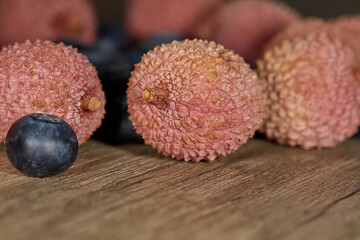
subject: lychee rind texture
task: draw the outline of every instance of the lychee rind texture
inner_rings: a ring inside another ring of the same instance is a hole
[[[197,26],[215,10],[220,6],[223,0],[129,0],[125,14],[125,25],[131,37],[137,40],[142,40],[154,36],[163,32],[172,32],[179,33],[185,36],[193,36]]]
[[[129,108],[130,118],[136,130],[143,138],[146,144],[150,144],[160,152],[167,156],[188,161],[213,160],[219,156],[224,156],[235,151],[242,145],[246,143],[248,138],[252,136],[261,123],[264,110],[264,97],[261,93],[261,88],[257,81],[257,76],[244,61],[242,57],[213,42],[194,40],[177,41],[157,47],[143,56],[141,62],[136,65],[129,81],[127,93]]]
[[[63,44],[64,43],[56,44],[49,41],[42,41],[38,40],[33,43],[29,41],[4,47],[0,53],[0,140],[3,141],[11,125],[18,119],[30,113],[43,113],[57,116],[69,123],[74,130],[78,138],[80,144],[84,143],[100,125],[105,113],[105,96],[95,68],[89,61],[87,57],[77,52],[77,50]]]
[[[359,112],[360,115],[360,56],[360,45],[359,41],[360,37],[360,14],[356,15],[343,16],[329,21],[331,28],[332,33],[341,38],[345,44],[347,44],[354,52],[358,64],[358,68],[354,72],[358,80],[358,84],[359,84],[357,88],[358,92],[357,97]]]
[[[296,38],[301,37],[305,37],[310,34],[314,34],[322,32],[335,36],[339,38],[353,50],[358,64],[360,63],[360,43],[356,40],[360,38],[360,15],[356,15],[354,16],[347,16],[325,21],[325,20],[318,18],[307,18],[296,21],[292,23],[279,33],[268,43],[264,49],[264,53],[265,52],[279,45],[284,41],[290,41]],[[359,110],[360,108],[360,72],[359,67],[356,70],[354,67],[354,72],[358,80],[359,87],[357,87],[359,94],[357,94]]]
[[[224,4],[214,16],[203,22],[199,28],[197,37],[202,39],[211,40],[223,45],[227,48],[244,57],[247,62],[253,62],[260,57],[264,45],[274,36],[291,22],[299,19],[299,14],[294,10],[288,6],[280,2],[275,1],[255,0],[243,0],[241,1],[235,1]]]
[[[332,26],[332,30],[334,34],[338,35],[346,44],[352,48],[355,53],[355,55],[357,58],[358,62],[360,62],[360,45],[359,41],[360,37],[360,14],[358,15],[353,15],[340,17],[329,21]]]
[[[356,99],[357,82],[352,70],[357,64],[352,50],[342,43],[340,39],[322,32],[301,38],[297,38],[292,41],[287,41],[267,52],[262,60],[258,61],[259,79],[263,81],[267,100],[267,109],[263,127],[266,135],[269,139],[275,139],[278,143],[293,146],[297,145],[305,149],[316,148],[327,148],[334,147],[357,132],[359,121]]]
[[[330,26],[328,22],[320,18],[310,17],[311,18],[306,18],[294,21],[273,37],[265,46],[263,51],[265,52],[272,49],[274,47],[280,45],[284,41],[294,40],[296,38],[300,37],[304,37],[310,34],[315,34],[321,32],[326,32],[330,34]]]
[[[50,40],[54,41],[63,40],[69,40],[79,42],[87,46],[91,46],[95,41],[97,33],[98,24],[94,6],[91,0],[4,0],[0,0],[0,45],[4,45],[23,42],[26,40],[34,41],[38,39],[43,40]]]

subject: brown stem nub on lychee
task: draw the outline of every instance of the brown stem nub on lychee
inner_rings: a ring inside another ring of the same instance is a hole
[[[166,103],[167,99],[167,91],[166,91],[162,89],[150,88],[143,90],[142,95],[143,99],[147,101],[149,103],[158,104],[162,104]]]
[[[96,97],[92,95],[88,94],[87,93],[84,97],[83,95],[82,101],[83,105],[83,109],[89,111],[94,111],[98,109],[101,105],[101,104],[100,100]]]

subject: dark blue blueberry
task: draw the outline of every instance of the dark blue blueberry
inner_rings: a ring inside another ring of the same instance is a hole
[[[61,173],[70,167],[76,159],[78,151],[78,140],[73,130],[70,125],[60,118],[52,115],[34,113],[25,116],[16,121],[11,127],[8,132],[5,141],[5,147],[7,155],[10,161],[19,171],[28,176],[35,177],[49,177]]]
[[[131,63],[130,65],[125,55],[121,59],[119,55],[116,61],[99,72],[99,76],[102,82],[107,102],[105,106],[106,114],[99,129],[94,133],[93,137],[97,139],[111,144],[134,143],[143,143],[142,137],[136,133],[129,118],[128,108],[126,100],[126,92],[128,80],[130,76],[130,72],[132,68]]]
[[[142,57],[147,51],[143,51],[139,49],[135,48],[134,48],[129,51],[128,52],[128,56],[129,62],[131,66],[131,70],[135,69],[134,68],[134,65],[140,62]]]
[[[111,63],[114,59],[116,55],[116,52],[105,51],[97,49],[96,47],[88,48],[80,44],[80,43],[67,40],[62,40],[58,42],[63,42],[64,44],[68,46],[72,46],[73,48],[77,48],[79,53],[86,55],[91,63],[95,66],[97,70],[100,70],[104,67]]]
[[[128,47],[130,42],[127,36],[121,28],[111,25],[102,25],[99,30],[97,39],[95,43],[91,48],[87,48],[76,42],[64,40],[62,41],[67,45],[71,45],[77,48],[79,53],[81,53],[87,56],[89,60],[97,69],[99,71],[113,62],[116,61],[117,55],[123,50]]]
[[[116,26],[112,25],[101,25],[99,30],[98,37],[93,48],[84,50],[80,52],[84,54],[88,57],[90,62],[93,63],[97,70],[100,70],[115,61],[118,54],[123,50],[129,46],[129,39],[125,33],[122,29]]]
[[[132,48],[127,51],[127,53],[130,65],[132,66],[131,70],[135,69],[134,68],[134,65],[140,62],[143,55],[149,51],[154,49],[155,47],[164,43],[170,43],[174,40],[176,40],[181,41],[185,39],[182,35],[174,33],[167,32],[160,34],[156,35],[153,37],[142,41],[138,43],[137,47]]]
[[[175,40],[180,41],[186,40],[185,39],[185,37],[180,34],[171,32],[164,32],[160,34],[158,34],[150,38],[146,39],[142,41],[138,44],[138,49],[144,52],[148,52],[149,50],[153,50],[155,47],[164,43],[170,43]]]
[[[112,52],[102,51],[95,48],[91,48],[93,49],[87,49],[80,51],[79,52],[87,56],[89,60],[96,68],[99,71],[103,68],[105,67],[113,61],[116,56],[116,53]]]
[[[123,50],[129,46],[130,42],[129,38],[122,28],[119,27],[114,25],[104,24],[102,26],[101,24],[98,34],[98,38],[95,44],[95,48],[101,51],[116,52]]]

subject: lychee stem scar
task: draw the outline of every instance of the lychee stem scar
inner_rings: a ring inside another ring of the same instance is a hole
[[[144,90],[143,89],[142,95],[143,99],[148,102],[151,103],[155,104],[166,103],[167,99],[167,91],[163,90],[164,89],[149,88]]]
[[[89,94],[86,94],[82,99],[83,105],[83,109],[89,111],[94,111],[100,107],[101,105],[101,104],[100,100],[96,97]]]

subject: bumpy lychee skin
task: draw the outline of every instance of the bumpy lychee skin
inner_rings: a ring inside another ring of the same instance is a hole
[[[354,52],[358,62],[360,61],[360,45],[358,40],[360,37],[360,15],[356,15],[352,16],[344,16],[339,18],[326,21],[320,18],[308,18],[302,19],[298,21],[293,22],[275,36],[266,46],[265,51],[268,50],[277,45],[280,45],[282,41],[287,40],[291,40],[297,37],[304,37],[307,35],[322,32],[327,32],[327,33],[341,38],[343,42],[347,44]]]
[[[254,0],[244,0],[240,1],[235,1],[224,4],[222,8],[212,17],[205,21],[198,29],[198,33],[197,37],[204,39],[211,40],[223,45],[227,48],[233,50],[240,55],[244,57],[247,62],[253,62],[260,57],[264,45],[275,35],[291,22],[298,19],[299,15],[293,9],[282,3],[274,1]]]
[[[352,50],[339,39],[325,33],[316,33],[303,38],[297,38],[292,41],[285,41],[278,47],[274,48],[266,53],[263,59],[258,62],[259,77],[264,82],[267,101],[267,111],[264,126],[265,133],[269,139],[274,139],[281,144],[298,145],[305,149],[329,147],[334,147],[357,132],[359,121],[356,99],[357,82],[352,70],[357,64]]]
[[[360,116],[360,60],[360,45],[359,41],[360,37],[360,15],[355,15],[345,16],[335,19],[329,21],[331,28],[331,32],[342,39],[344,43],[345,43],[354,51],[358,64],[358,68],[354,72],[358,80],[358,84],[359,84],[357,88],[358,92],[357,97],[359,112],[359,118]]]
[[[198,24],[201,22],[217,8],[225,0],[129,0],[128,3],[125,20],[127,29],[133,38],[139,40],[145,39],[165,31],[171,32],[175,32],[192,37]]]
[[[236,150],[252,136],[261,123],[264,109],[264,97],[258,84],[256,75],[243,60],[243,58],[215,43],[195,39],[180,42],[176,41],[157,47],[143,56],[141,62],[136,65],[129,82],[127,92],[130,118],[137,132],[143,137],[146,144],[150,144],[165,155],[178,159],[197,161],[204,160],[212,161],[219,156],[224,156]]]
[[[97,20],[94,6],[91,1],[87,0],[0,0],[0,45],[12,44],[16,42],[22,42],[26,40],[34,41],[38,39],[45,40],[51,40],[55,41],[64,39],[79,42],[90,47],[96,39],[97,25]]]
[[[353,49],[358,60],[359,63],[360,61],[360,45],[359,41],[360,37],[360,15],[355,15],[353,16],[344,16],[336,19],[330,20],[330,24],[332,25],[332,31],[340,37],[349,46]]]
[[[278,46],[284,41],[294,40],[296,38],[301,37],[303,38],[310,34],[314,34],[322,32],[335,36],[339,38],[353,50],[358,64],[360,63],[360,43],[356,40],[360,38],[360,15],[356,15],[354,16],[348,16],[326,21],[322,19],[318,18],[306,18],[302,20],[296,21],[292,23],[287,27],[275,36],[265,47],[264,52],[268,51],[277,46]],[[355,89],[358,89],[357,100],[358,98],[359,115],[360,113],[360,68],[354,68],[354,73],[358,81],[359,86]]]
[[[295,21],[291,23],[281,31],[272,38],[265,46],[263,51],[265,52],[273,48],[274,47],[279,45],[284,41],[294,40],[296,38],[300,37],[304,37],[310,34],[313,34],[321,32],[326,32],[330,33],[330,25],[324,20],[320,18],[316,18],[312,17],[310,18],[306,18]]]
[[[48,114],[57,116],[68,122],[74,130],[78,138],[80,144],[84,143],[100,125],[105,112],[104,108],[105,104],[105,98],[101,83],[98,77],[95,68],[84,55],[77,53],[77,50],[66,46],[63,43],[55,44],[49,41],[38,41],[31,43],[29,40],[21,44],[16,44],[4,47],[0,53],[0,140],[3,141],[11,125],[18,119],[26,115],[34,112]]]

